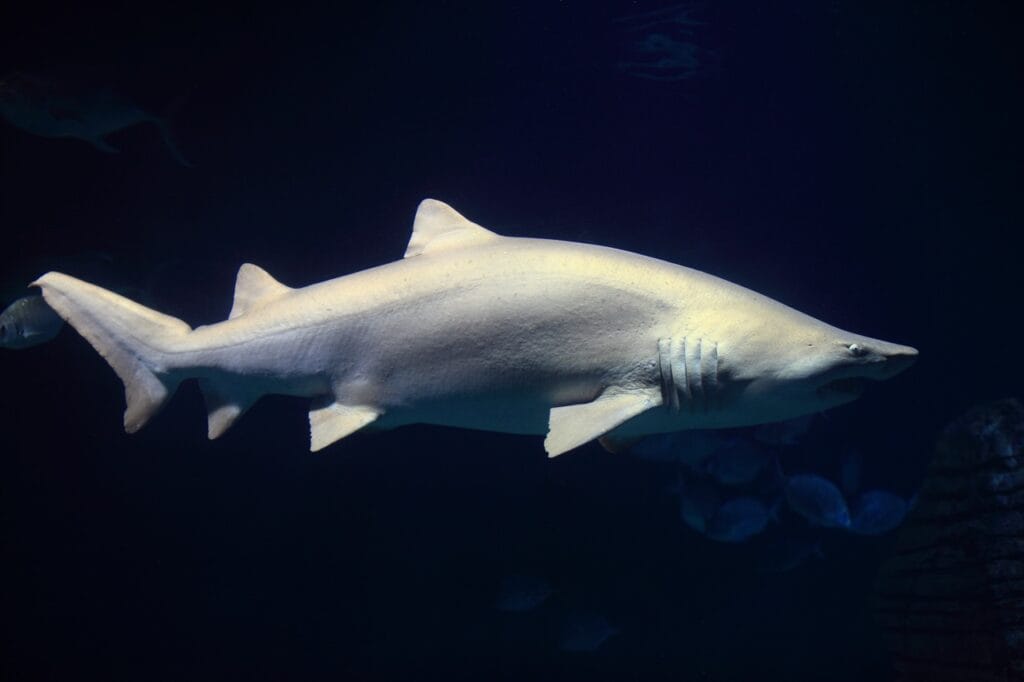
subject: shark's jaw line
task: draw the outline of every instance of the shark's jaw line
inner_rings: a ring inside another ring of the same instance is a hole
[[[420,422],[516,433],[546,434],[545,447],[552,457],[596,438],[627,438],[667,431],[749,425],[813,413],[856,397],[863,380],[888,378],[912,363],[916,350],[840,330],[754,292],[695,270],[620,250],[572,242],[503,237],[469,221],[442,202],[426,199],[419,207],[404,260],[297,289],[284,286],[254,264],[241,266],[229,320],[197,329],[103,289],[56,272],[38,279],[46,301],[102,354],[126,385],[125,429],[135,431],[158,411],[182,379],[198,378],[209,408],[208,436],[220,437],[262,394],[275,393],[311,397],[310,448],[317,451],[369,425],[385,428]]]

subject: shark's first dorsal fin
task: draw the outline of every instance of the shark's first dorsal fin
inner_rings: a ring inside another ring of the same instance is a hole
[[[445,203],[431,199],[425,199],[420,203],[414,220],[413,231],[404,256],[406,258],[423,254],[475,245],[501,237],[499,235],[468,220]]]
[[[237,275],[234,296],[233,306],[229,315],[229,319],[233,319],[251,310],[275,299],[293,290],[280,283],[260,267],[250,263],[245,263],[240,268]]]

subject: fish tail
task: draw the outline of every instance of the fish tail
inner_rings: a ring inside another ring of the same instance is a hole
[[[125,430],[130,433],[137,431],[159,410],[175,391],[183,376],[167,367],[172,353],[180,347],[180,341],[192,331],[188,324],[178,319],[155,311],[110,291],[61,273],[49,272],[32,283],[42,290],[46,303],[87,340],[111,366],[124,384],[127,405],[124,417]]]
[[[174,160],[179,164],[187,168],[195,167],[180,151],[171,134],[167,120],[162,118],[151,119],[158,129],[162,140]]]

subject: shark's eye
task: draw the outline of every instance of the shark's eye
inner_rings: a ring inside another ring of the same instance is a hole
[[[848,345],[848,349],[851,354],[855,357],[861,357],[868,353],[867,349],[855,343]]]

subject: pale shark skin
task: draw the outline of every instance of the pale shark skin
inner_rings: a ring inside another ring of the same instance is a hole
[[[469,221],[442,202],[427,199],[419,207],[405,259],[298,289],[287,288],[249,263],[239,269],[234,306],[227,321],[191,330],[184,322],[146,308],[116,294],[57,272],[39,278],[45,300],[107,359],[126,385],[125,429],[133,433],[157,411],[182,379],[198,377],[210,410],[209,437],[219,437],[259,396],[272,393],[312,397],[311,450],[318,450],[371,423],[384,428],[423,423],[523,434],[548,434],[544,445],[551,457],[603,436],[606,446],[652,433],[749,425],[793,418],[848,402],[859,395],[861,379],[886,379],[912,364],[917,350],[840,330],[757,293],[696,270],[617,249],[573,242],[500,236]]]

